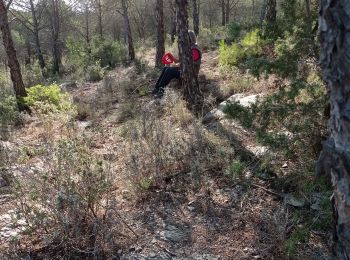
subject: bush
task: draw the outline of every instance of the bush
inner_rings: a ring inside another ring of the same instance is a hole
[[[128,156],[125,169],[129,172],[131,182],[136,192],[141,192],[150,191],[157,187],[162,187],[165,183],[166,179],[175,174],[184,173],[189,173],[198,181],[204,172],[217,171],[217,169],[221,169],[228,164],[233,152],[229,145],[202,128],[201,124],[187,119],[190,115],[183,117],[186,109],[185,102],[178,99],[180,95],[167,95],[165,111],[159,111],[162,107],[142,107],[138,110],[140,114],[136,119],[127,122],[124,129],[120,133],[128,142],[126,155]],[[181,115],[175,114],[181,109],[177,103],[182,104]],[[165,114],[170,114],[175,116],[171,117],[166,115],[162,117]]]
[[[261,54],[262,50],[262,41],[260,35],[260,31],[257,29],[247,33],[242,39],[240,44],[234,43],[230,46],[223,41],[220,42],[219,49],[219,60],[221,65],[238,66],[241,62],[250,57],[255,57]]]
[[[116,210],[116,205],[113,182],[114,177],[108,164],[97,157],[92,156],[87,146],[78,139],[72,138],[70,140],[62,139],[55,145],[48,145],[44,155],[47,158],[44,169],[38,170],[33,174],[29,174],[24,178],[18,179],[14,189],[14,194],[17,200],[17,217],[25,220],[27,225],[24,235],[28,235],[31,242],[33,237],[37,238],[35,243],[40,243],[42,248],[46,248],[41,254],[54,254],[61,257],[72,259],[81,258],[88,259],[95,257],[102,259],[112,257],[118,249],[118,239],[120,234],[117,230],[122,228],[122,223]],[[47,256],[38,258],[52,258]]]
[[[220,40],[226,40],[228,36],[227,28],[225,27],[218,27],[214,28],[210,28],[212,29],[205,28],[201,28],[201,29],[198,36],[198,41],[202,49],[209,49],[216,48]]]
[[[206,28],[201,28],[201,29],[198,36],[198,40],[200,44],[201,48],[206,49],[210,49],[216,47],[217,44],[216,41],[215,35],[210,29]]]
[[[245,55],[248,56],[252,56],[261,54],[262,50],[262,40],[260,36],[260,30],[258,29],[256,29],[252,31],[247,33],[243,38],[241,42],[241,44],[244,50]]]
[[[219,50],[219,61],[221,65],[235,66],[239,64],[245,56],[244,51],[237,43],[233,43],[230,47],[224,41],[220,41]]]
[[[10,88],[9,87],[10,83],[9,83],[10,81],[9,76],[5,71],[1,71],[0,69],[0,89]]]
[[[69,62],[68,66],[70,73],[75,73],[79,77],[83,77],[88,80],[92,81],[96,81],[100,80],[103,76],[105,68],[113,68],[127,59],[127,50],[125,46],[119,42],[106,38],[97,37],[92,40],[90,44],[82,43],[71,38],[67,39],[67,46],[68,50]]]
[[[231,22],[228,26],[229,33],[227,34],[229,34],[229,38],[233,41],[235,42],[236,41],[239,39],[241,31],[241,27],[240,24],[239,24],[235,22]]]
[[[8,136],[8,129],[10,125],[11,124],[12,124],[17,120],[19,115],[17,107],[17,102],[15,97],[10,91],[6,91],[6,89],[0,88],[0,139],[6,139]]]
[[[38,85],[27,89],[28,96],[24,98],[24,102],[38,112],[44,114],[63,112],[67,112],[73,108],[69,95],[67,93],[63,93],[58,85],[54,84],[48,86]]]
[[[225,174],[227,175],[233,179],[237,179],[241,178],[245,171],[246,171],[247,167],[245,163],[240,161],[241,160],[234,160],[230,165],[226,171]]]
[[[123,62],[127,60],[127,50],[125,45],[121,44],[122,43],[106,38],[102,38],[98,37],[93,39],[91,47],[91,55],[94,61],[99,61],[102,68],[103,67],[107,67],[114,68],[119,63]]]
[[[96,64],[89,65],[86,67],[85,72],[85,79],[89,81],[96,82],[102,79],[105,73],[105,70],[101,67],[99,62],[94,63]]]
[[[35,64],[29,64],[23,67],[22,73],[25,86],[29,87],[43,83],[43,77],[42,72],[40,66],[38,62],[33,63]]]

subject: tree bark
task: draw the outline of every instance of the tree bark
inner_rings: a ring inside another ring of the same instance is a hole
[[[174,0],[172,0],[170,1],[171,15],[172,15],[171,20],[171,28],[170,32],[171,36],[171,42],[173,43],[175,42],[176,30],[177,32],[176,25],[176,9],[174,5]]]
[[[97,0],[96,5],[97,5],[98,17],[98,33],[101,38],[103,37],[103,31],[102,14],[102,7],[101,0]]]
[[[85,3],[85,35],[86,43],[89,44],[90,42],[90,30],[89,13],[90,15],[89,4],[87,3]]]
[[[163,67],[162,66],[162,58],[165,52],[165,43],[164,24],[164,15],[163,4],[163,0],[157,0],[156,3],[156,11],[157,31],[157,40],[156,55],[156,59],[155,66],[159,68]]]
[[[13,83],[14,90],[17,97],[23,97],[27,95],[23,81],[20,66],[17,57],[12,38],[11,33],[9,26],[6,6],[3,0],[0,0],[0,29],[2,33],[3,38],[3,42],[7,56],[7,59],[10,70],[11,79]]]
[[[37,58],[39,62],[40,67],[42,71],[46,66],[44,58],[42,53],[41,46],[39,38],[39,24],[37,18],[35,7],[33,1],[34,0],[29,0],[31,13],[33,22],[32,21],[33,27],[33,34],[35,46],[35,50]]]
[[[276,20],[276,0],[268,0],[267,3],[265,17],[265,22],[270,26],[275,24]]]
[[[193,4],[192,8],[193,14],[192,12],[193,20],[193,26],[195,34],[198,35],[199,33],[199,27],[200,17],[199,10],[200,0],[192,0],[192,4]]]
[[[226,11],[225,0],[221,0],[221,5],[222,21],[222,26],[225,26],[226,24]]]
[[[132,36],[130,24],[128,14],[127,5],[126,0],[121,0],[123,13],[124,27],[124,35],[126,39],[128,46],[128,55],[130,60],[134,60],[135,58],[135,54]]]
[[[198,76],[194,72],[194,68],[193,64],[192,55],[188,30],[188,14],[187,10],[188,4],[188,0],[176,0],[177,22],[178,37],[179,37],[178,43],[180,64],[182,84],[183,88],[184,96],[190,108],[195,111],[199,111],[202,103],[202,98],[199,87],[198,80]]]
[[[317,166],[317,174],[325,173],[331,175],[334,189],[333,195],[335,218],[334,249],[338,259],[350,259],[350,137],[350,61],[350,33],[349,29],[350,19],[350,5],[349,0],[321,0],[320,25],[321,54],[320,58],[324,79],[326,81],[331,105],[331,110],[329,123],[330,135],[328,139],[324,144]]]
[[[311,37],[312,32],[312,20],[311,13],[310,4],[310,0],[305,0],[306,13],[307,17],[307,26],[308,32],[310,35],[311,38],[312,36]]]
[[[267,7],[267,0],[263,0],[261,12],[260,17],[260,27],[263,27],[263,21],[264,23]]]
[[[53,68],[53,73],[58,74],[60,73],[61,56],[60,49],[59,36],[60,38],[60,20],[59,1],[61,0],[51,0],[51,15],[50,19],[51,23],[51,27],[52,47]]]
[[[231,12],[230,4],[230,0],[226,0],[226,5],[225,9],[226,7],[225,15],[226,13],[225,19],[225,23],[228,24],[230,23],[230,10]]]

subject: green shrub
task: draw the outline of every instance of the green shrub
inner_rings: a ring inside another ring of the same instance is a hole
[[[230,47],[224,41],[220,41],[219,50],[219,61],[221,65],[225,65],[232,66],[238,65],[242,60],[244,57],[244,51],[237,43],[233,43]]]
[[[243,126],[247,128],[248,128],[252,127],[254,119],[255,119],[255,115],[252,113],[251,108],[247,108],[242,106],[239,102],[233,102],[235,103],[230,102],[223,108],[223,112],[230,118],[234,118],[239,119]]]
[[[39,85],[27,89],[28,96],[24,98],[24,102],[29,106],[33,108],[38,112],[44,114],[54,113],[61,112],[65,112],[71,110],[73,106],[67,93],[63,93],[58,85],[55,84],[47,86]]]
[[[255,29],[255,30],[249,32],[245,35],[241,41],[241,44],[244,50],[245,55],[248,56],[258,55],[261,54],[262,50],[262,40],[260,36],[260,31],[259,29]]]
[[[9,87],[10,81],[8,73],[4,72],[6,71],[1,71],[0,69],[0,89],[10,88]]]
[[[228,169],[227,169],[225,174],[229,176],[234,179],[241,178],[242,176],[242,175],[246,169],[246,167],[245,163],[239,160],[234,160],[230,165]]]
[[[98,37],[93,39],[91,47],[91,55],[95,61],[99,61],[102,68],[103,67],[108,67],[113,68],[120,63],[126,61],[127,57],[127,50],[125,46],[119,42],[106,38],[102,38]]]
[[[97,63],[90,65],[86,67],[85,72],[85,79],[89,81],[96,82],[102,79],[105,73],[105,70],[101,67],[99,62],[95,62]]]
[[[298,227],[290,236],[285,242],[285,248],[286,252],[289,257],[294,256],[297,250],[297,248],[298,244],[303,243],[307,243],[309,239],[309,235],[310,236],[308,228],[304,227]]]
[[[215,35],[210,29],[206,28],[202,28],[199,33],[198,38],[198,40],[201,46],[201,48],[206,49],[210,49],[216,46],[216,40]]]
[[[260,79],[261,75],[266,77],[270,74],[271,74],[274,68],[274,64],[268,58],[264,57],[257,57],[251,56],[246,59],[244,63],[243,67],[248,70],[250,74],[258,79]]]
[[[33,63],[35,64],[31,64],[24,66],[22,71],[23,79],[25,86],[29,87],[43,83],[43,79],[42,72],[40,66],[38,62]]]
[[[216,48],[219,40],[223,40],[228,38],[228,32],[227,27],[223,27],[219,26],[221,27],[209,28],[211,29],[205,28],[201,28],[201,29],[198,36],[198,41],[202,49],[209,49]]]
[[[88,80],[92,81],[96,81],[100,80],[103,76],[105,68],[113,68],[127,59],[127,51],[126,46],[116,41],[106,38],[97,37],[92,40],[90,44],[82,43],[71,38],[67,39],[68,57],[69,57],[67,66],[69,73],[75,73],[77,77],[83,77]]]
[[[229,33],[229,38],[234,41],[237,41],[239,39],[241,31],[241,27],[240,24],[239,24],[235,22],[231,22],[228,26],[228,31],[229,29],[228,35]]]
[[[237,66],[241,64],[245,59],[252,57],[256,57],[262,53],[262,41],[260,35],[260,30],[256,29],[246,34],[241,41],[240,44],[234,43],[229,46],[224,41],[220,41],[219,46],[219,60],[221,65],[233,66]]]
[[[6,139],[8,136],[8,131],[9,125],[13,124],[18,118],[19,114],[18,115],[17,102],[15,97],[10,91],[6,91],[6,89],[0,88],[0,138]]]

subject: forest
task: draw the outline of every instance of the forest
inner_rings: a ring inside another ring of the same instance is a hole
[[[190,259],[203,260],[236,259],[350,259],[350,33],[346,26],[350,24],[350,0],[27,0],[0,0],[0,259]]]

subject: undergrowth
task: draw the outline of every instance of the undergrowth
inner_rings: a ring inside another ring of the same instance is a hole
[[[101,158],[92,154],[85,142],[78,138],[71,137],[67,139],[61,139],[56,143],[47,143],[44,151],[41,155],[46,161],[45,168],[36,168],[32,174],[27,174],[25,178],[18,176],[12,190],[16,200],[16,218],[25,220],[25,230],[22,236],[30,238],[36,237],[39,244],[46,249],[42,252],[45,256],[72,258],[111,257],[117,255],[120,240],[119,236],[125,226],[116,209],[115,188],[113,181],[114,175],[108,163]],[[25,252],[27,248],[14,244],[18,252]],[[39,251],[37,257],[41,257]]]

